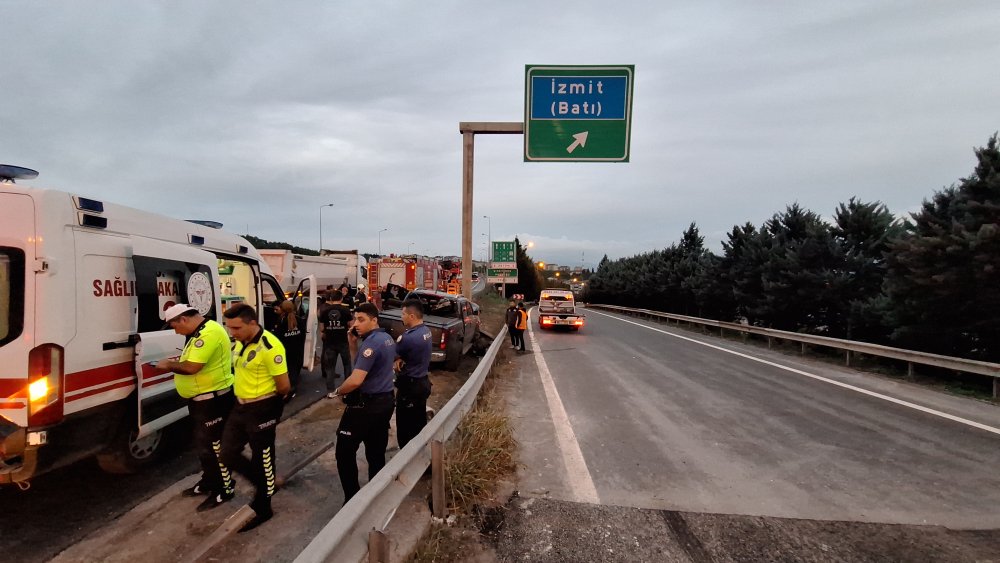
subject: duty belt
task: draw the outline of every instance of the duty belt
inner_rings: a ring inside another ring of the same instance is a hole
[[[277,396],[277,393],[272,392],[258,397],[252,398],[242,398],[238,397],[237,400],[240,404],[247,404],[262,401]]]
[[[213,391],[201,394],[191,398],[192,401],[203,401],[207,400],[229,393],[232,389],[232,387],[227,387],[227,388],[220,390]]]

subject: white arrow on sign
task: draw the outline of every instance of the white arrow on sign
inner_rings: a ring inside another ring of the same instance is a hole
[[[568,153],[572,153],[578,146],[585,147],[585,146],[589,132],[585,131],[572,136],[576,140],[570,145],[566,149]]]

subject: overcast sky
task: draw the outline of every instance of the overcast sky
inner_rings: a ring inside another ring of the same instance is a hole
[[[461,121],[523,121],[525,64],[635,64],[630,163],[525,163],[520,135],[476,136],[474,257],[483,257],[486,238],[532,240],[535,260],[593,267],[604,253],[614,258],[666,247],[693,221],[716,252],[734,224],[759,224],[794,201],[826,217],[850,197],[883,202],[897,215],[915,210],[925,198],[973,171],[974,153],[1000,126],[1000,2],[888,1],[710,2],[377,2],[53,2],[0,0],[3,29],[0,57],[0,162],[36,168],[41,174],[31,185],[54,188],[177,217],[222,220],[228,230],[318,248],[320,205],[335,203],[323,212],[323,246],[376,251],[381,228],[381,251],[456,255],[461,248]]]

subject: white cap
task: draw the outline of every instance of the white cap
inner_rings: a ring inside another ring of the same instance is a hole
[[[168,323],[185,313],[191,311],[197,312],[197,309],[187,304],[176,304],[164,310],[164,320]]]

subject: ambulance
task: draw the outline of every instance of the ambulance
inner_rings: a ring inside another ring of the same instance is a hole
[[[242,302],[257,307],[262,325],[268,321],[282,289],[255,248],[242,237],[220,230],[221,224],[205,221],[182,221],[66,192],[22,187],[12,182],[36,177],[36,171],[0,164],[0,485],[15,484],[27,489],[29,478],[95,454],[101,467],[112,472],[133,472],[156,460],[164,449],[165,437],[187,413],[187,407],[174,388],[173,374],[152,367],[161,359],[179,357],[185,338],[164,327],[164,310],[177,303],[188,303],[206,317],[224,322],[223,309]],[[316,294],[314,281],[306,278],[295,294],[299,309],[307,318],[304,369],[311,370],[316,344]]]

